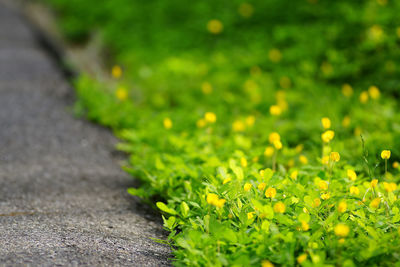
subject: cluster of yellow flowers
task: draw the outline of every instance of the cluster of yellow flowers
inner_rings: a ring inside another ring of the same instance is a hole
[[[218,208],[222,208],[224,205],[226,201],[225,199],[220,199],[217,195],[213,193],[209,193],[207,196],[206,200],[208,204],[212,205]]]
[[[202,128],[206,126],[208,124],[212,124],[216,122],[217,118],[216,114],[212,112],[206,112],[203,118],[199,119],[196,124],[198,128]]]
[[[245,131],[247,127],[251,127],[254,125],[255,121],[255,116],[251,115],[242,120],[236,120],[232,123],[232,127],[233,131],[237,132],[241,132]]]

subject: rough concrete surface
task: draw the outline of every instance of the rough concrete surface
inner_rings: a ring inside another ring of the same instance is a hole
[[[133,184],[132,179],[120,169],[119,160],[113,152],[116,141],[108,130],[75,118],[71,113],[71,89],[57,66],[43,48],[39,46],[29,25],[17,11],[0,1],[0,266],[52,266],[56,265],[81,266],[98,266],[119,265],[152,266],[169,265],[169,248],[154,242],[150,238],[165,239],[159,217],[137,200],[126,193],[126,189]]]

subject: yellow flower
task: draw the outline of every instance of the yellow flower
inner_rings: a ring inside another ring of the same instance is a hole
[[[224,205],[226,201],[225,199],[218,199],[214,205],[219,208],[222,208]]]
[[[387,4],[387,0],[377,0],[377,3],[380,5],[385,6]]]
[[[304,165],[308,163],[308,160],[306,156],[302,155],[299,156],[299,160],[303,165],[304,163]]]
[[[251,127],[252,126],[254,125],[255,121],[255,116],[251,115],[245,118],[247,119],[245,120],[247,125]]]
[[[290,175],[291,179],[296,180],[297,180],[298,175],[298,171],[296,170],[292,171],[292,173]]]
[[[340,238],[338,241],[339,244],[344,244],[345,243],[345,239],[344,238]]]
[[[273,198],[275,197],[277,193],[275,188],[270,187],[266,190],[265,195],[267,198]]]
[[[127,99],[128,97],[128,92],[125,88],[121,87],[116,90],[116,95],[117,99],[120,99],[118,100],[123,101]]]
[[[217,195],[213,193],[209,193],[207,196],[207,200],[206,198],[208,204],[214,205],[218,202],[219,198],[218,195]]]
[[[197,127],[200,128],[204,128],[206,125],[206,120],[204,119],[199,119],[196,123]]]
[[[338,162],[340,159],[340,154],[337,152],[331,152],[330,155],[330,159],[334,162]]]
[[[309,224],[305,221],[301,221],[301,227],[303,231],[308,231],[309,229]]]
[[[382,27],[378,25],[374,25],[370,27],[367,32],[368,36],[368,38],[372,41],[377,42],[381,41],[384,36],[384,33]]]
[[[223,184],[225,184],[231,181],[232,180],[231,177],[228,177],[223,180]]]
[[[356,136],[360,136],[362,132],[362,129],[361,128],[357,126],[354,130],[354,135]]]
[[[210,123],[214,123],[216,122],[217,118],[215,114],[216,113],[210,112],[206,112],[204,117],[205,121]]]
[[[212,85],[211,84],[207,82],[203,82],[201,88],[203,93],[206,94],[206,95],[211,93],[213,89]]]
[[[281,202],[277,202],[273,207],[274,212],[279,213],[284,213],[286,208],[283,202],[279,201]]]
[[[262,191],[265,189],[266,185],[267,184],[263,182],[259,184],[258,187],[259,190]]]
[[[322,162],[324,165],[328,165],[329,164],[329,160],[330,160],[329,156],[325,155],[327,156],[325,156],[322,158]]]
[[[271,115],[278,116],[282,113],[282,110],[280,106],[276,105],[271,105],[269,110]]]
[[[281,60],[282,56],[281,52],[277,49],[271,49],[268,54],[270,60],[275,63],[279,62]]]
[[[328,143],[333,139],[335,135],[334,131],[330,130],[329,130],[325,131],[325,132],[321,134],[321,139],[322,139],[324,143]]]
[[[282,149],[282,145],[281,141],[277,140],[276,141],[275,140],[273,144],[274,146],[277,150],[278,150]]]
[[[246,166],[247,168],[248,163],[246,158],[245,157],[241,157],[240,162],[241,162],[241,166],[245,168]]]
[[[237,132],[241,132],[244,131],[246,126],[245,125],[241,120],[237,120],[233,122],[232,127],[233,131]]]
[[[307,254],[303,253],[305,254],[301,254],[301,255],[297,257],[297,260],[298,264],[302,264],[307,258]]]
[[[302,144],[298,144],[295,148],[296,153],[301,153],[304,148],[304,145]]]
[[[244,191],[248,192],[248,190],[249,192],[252,187],[252,184],[248,183],[245,183],[244,187]]]
[[[390,192],[392,192],[396,190],[397,188],[397,184],[392,182],[391,183],[383,182],[384,187],[385,191]]]
[[[349,126],[351,122],[351,120],[349,116],[345,116],[342,121],[342,126],[346,128],[349,127]]]
[[[252,5],[248,3],[243,3],[239,5],[238,11],[239,13],[242,17],[247,18],[251,17],[254,11],[254,9]]]
[[[355,171],[350,169],[348,169],[347,172],[347,176],[350,180],[355,181],[357,179],[357,175]]]
[[[116,65],[112,67],[111,73],[112,77],[117,79],[121,77],[122,75],[122,70],[120,66]]]
[[[269,134],[269,141],[272,145],[275,141],[280,141],[280,136],[277,132],[273,132]]]
[[[380,97],[380,93],[379,89],[375,86],[370,86],[368,90],[369,95],[372,99],[376,99]]]
[[[321,119],[321,122],[324,129],[329,129],[331,126],[331,122],[329,118],[325,117]]]
[[[266,260],[263,260],[262,263],[262,267],[274,267],[274,263],[273,265],[270,261]]]
[[[264,155],[267,157],[271,157],[274,153],[275,150],[274,149],[272,146],[268,146],[268,148],[267,146],[264,152]]]
[[[209,32],[213,34],[217,34],[221,33],[223,29],[223,25],[222,22],[216,19],[211,19],[207,24],[207,28]]]
[[[321,194],[321,199],[326,200],[328,200],[330,197],[330,193],[328,192],[326,193]]]
[[[312,207],[313,206],[315,208],[320,206],[321,202],[322,201],[318,198],[315,198],[313,201]]]
[[[350,189],[350,194],[355,195],[359,195],[360,191],[359,191],[358,187],[354,186],[351,186]]]
[[[172,120],[169,118],[164,118],[163,123],[165,129],[171,129],[173,125]]]
[[[381,158],[384,159],[389,159],[391,156],[391,151],[389,150],[383,150],[381,153]]]
[[[347,203],[344,201],[343,201],[339,203],[338,206],[338,210],[340,213],[344,213],[347,209]]]
[[[394,163],[393,161],[392,167],[396,169],[399,168],[400,165],[399,162],[395,161]]]
[[[378,180],[377,179],[373,179],[370,183],[371,188],[375,188],[377,186],[378,182]]]
[[[327,190],[328,188],[328,182],[324,181],[325,180],[320,180],[318,184],[319,189],[323,190]]]
[[[363,91],[363,93],[362,91],[359,97],[360,102],[362,103],[366,103],[368,100],[369,96],[367,91]]]
[[[342,87],[342,92],[344,96],[349,97],[353,94],[353,88],[348,84],[344,84]]]
[[[247,216],[248,220],[253,219],[251,218],[255,218],[254,217],[255,212],[250,212],[246,214],[248,215]]]
[[[370,206],[371,208],[375,208],[375,209],[379,207],[381,200],[379,197],[377,198],[375,198],[371,201]]]
[[[341,237],[345,237],[349,234],[350,230],[350,229],[347,225],[343,224],[339,224],[335,226],[334,231],[335,235]]]

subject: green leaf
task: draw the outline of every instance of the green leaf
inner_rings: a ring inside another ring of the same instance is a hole
[[[167,205],[162,202],[157,202],[156,205],[161,211],[174,215],[178,214],[177,213],[174,209],[169,208]]]
[[[183,201],[180,206],[181,213],[183,217],[187,217],[190,209],[186,202]]]

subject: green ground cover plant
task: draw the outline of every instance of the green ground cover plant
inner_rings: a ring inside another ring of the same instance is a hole
[[[101,36],[110,68],[110,77],[99,77],[83,73],[75,82],[78,98],[76,110],[90,119],[113,129],[122,142],[117,148],[130,154],[124,169],[143,182],[139,188],[130,188],[129,192],[150,202],[156,197],[163,201],[154,203],[163,213],[164,227],[171,232],[166,242],[174,249],[174,265],[213,266],[296,266],[389,266],[400,262],[400,204],[399,195],[400,116],[398,104],[400,75],[400,24],[398,20],[400,2],[387,0],[287,1],[195,1],[188,3],[182,0],[154,1],[115,0],[111,1],[46,0],[60,17],[60,27],[72,43],[86,42],[94,32]]]

